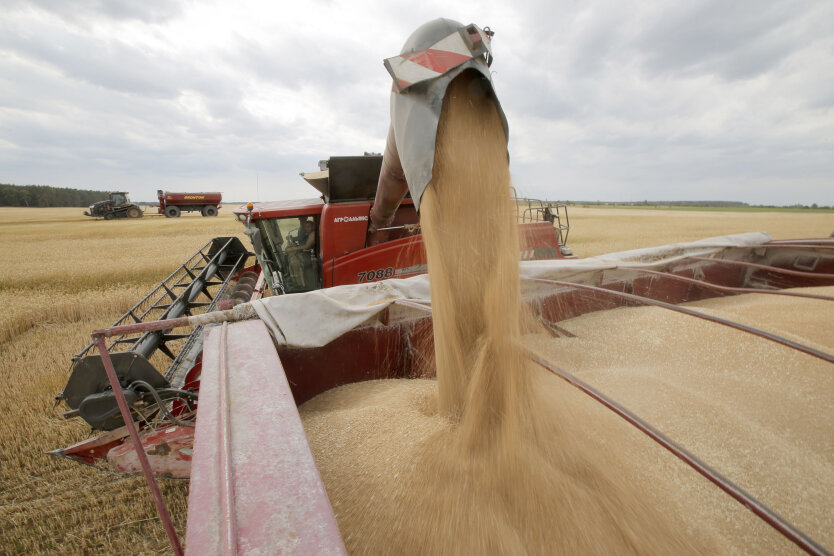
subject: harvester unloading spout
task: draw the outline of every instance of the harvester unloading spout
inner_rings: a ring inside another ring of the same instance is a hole
[[[492,95],[506,135],[508,131],[507,121],[493,89],[489,67],[492,61],[491,40],[493,33],[487,28],[482,29],[473,24],[467,25],[448,19],[438,18],[421,26],[408,38],[399,55],[385,60],[385,65],[393,79],[391,98],[391,120],[374,204],[371,214],[370,233],[389,226],[401,201],[409,190],[418,211],[423,192],[432,179],[437,130],[445,93],[450,83],[458,76],[469,69],[481,73],[481,78],[473,82],[472,95]]]

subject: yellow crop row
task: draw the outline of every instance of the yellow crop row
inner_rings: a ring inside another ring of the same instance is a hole
[[[120,554],[166,552],[167,541],[142,478],[121,476],[47,456],[44,452],[85,439],[91,431],[82,421],[62,419],[61,408],[54,409],[53,396],[65,386],[71,356],[87,344],[91,330],[106,326],[212,237],[236,235],[248,246],[241,224],[232,219],[229,206],[216,218],[203,218],[195,213],[175,219],[149,215],[139,220],[102,221],[83,216],[81,208],[0,208],[0,376],[4,377],[0,408],[0,553]],[[577,255],[584,256],[744,231],[769,231],[777,238],[826,237],[834,228],[834,215],[814,213],[745,213],[571,208],[571,230],[568,243]],[[184,531],[187,495],[187,483],[161,483],[181,535]]]

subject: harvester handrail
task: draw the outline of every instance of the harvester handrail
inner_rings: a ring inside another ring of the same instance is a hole
[[[565,246],[567,242],[570,226],[567,208],[567,204],[557,201],[549,201],[537,199],[515,197],[517,219],[520,218],[522,223],[547,221],[544,217],[545,210],[549,210],[554,220],[554,224],[557,230],[559,244]],[[519,206],[523,206],[526,205],[519,214]]]
[[[176,556],[183,556],[182,546],[173,524],[171,517],[163,496],[154,477],[148,458],[140,439],[123,392],[110,357],[109,351],[105,343],[105,336],[94,332],[92,336],[94,345],[98,348],[107,377],[117,402],[118,407],[124,421],[135,450],[144,475],[152,494],[158,514],[168,537],[172,550]]]
[[[796,297],[826,301],[834,301],[834,296],[801,292],[795,292],[780,290],[771,290],[760,288],[752,288],[725,286],[708,282],[671,273],[636,267],[620,266],[619,269],[659,276],[665,278],[692,284],[717,291],[738,294],[748,293],[759,294],[779,295],[791,297]]]

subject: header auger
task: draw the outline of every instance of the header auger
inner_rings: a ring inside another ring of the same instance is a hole
[[[199,360],[202,338],[199,330],[186,334],[176,334],[169,330],[144,331],[139,324],[215,311],[221,300],[242,297],[241,288],[245,289],[246,299],[251,297],[255,281],[252,271],[244,273],[244,267],[250,255],[238,238],[219,237],[208,242],[110,326],[137,325],[133,333],[120,335],[111,341],[108,348],[129,405],[146,418],[152,418],[160,411],[167,413],[165,403],[177,398],[188,403],[196,400],[196,393],[184,390],[187,376]],[[57,397],[70,407],[65,417],[80,416],[94,429],[112,430],[124,424],[112,390],[105,375],[100,356],[92,351],[92,342],[73,357],[71,375],[64,389]],[[160,371],[151,364],[152,359],[159,364],[168,360],[167,370]]]

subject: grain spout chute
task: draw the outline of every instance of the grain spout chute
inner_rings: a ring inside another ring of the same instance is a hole
[[[431,180],[434,163],[437,131],[445,93],[450,83],[464,71],[473,70],[481,74],[481,79],[474,82],[471,93],[478,95],[491,95],[494,101],[506,136],[508,136],[508,124],[493,89],[489,67],[492,61],[491,44],[492,31],[487,27],[483,29],[474,24],[464,25],[450,19],[438,18],[421,26],[408,38],[399,55],[385,60],[385,65],[395,82],[391,93],[391,125],[388,133],[374,206],[371,215],[371,233],[390,225],[397,207],[409,191],[418,211],[423,192]]]

